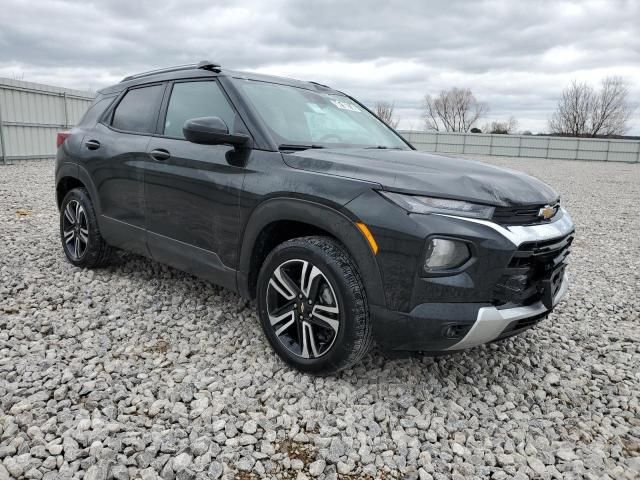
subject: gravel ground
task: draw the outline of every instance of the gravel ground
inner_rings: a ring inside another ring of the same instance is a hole
[[[640,165],[490,158],[490,162],[529,171],[559,189],[578,227],[570,268],[573,285],[556,312],[535,329],[508,341],[447,357],[391,359],[374,350],[362,364],[335,377],[315,378],[287,369],[270,350],[259,328],[253,306],[234,294],[143,258],[127,254],[113,267],[95,271],[78,270],[65,261],[58,238],[52,163],[40,162],[0,167],[0,478],[168,479],[215,478],[497,478],[638,478],[640,474],[640,294],[640,214]]]

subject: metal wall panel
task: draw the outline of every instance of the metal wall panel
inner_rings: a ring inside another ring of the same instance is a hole
[[[90,92],[69,89],[9,79],[0,78],[0,163],[15,159],[47,158],[55,156],[55,141],[57,132],[71,127],[78,122],[93,100],[94,94]]]
[[[490,149],[489,145],[479,145],[467,144],[465,147],[465,153],[471,154],[486,155],[490,155]]]
[[[492,135],[476,134],[474,135],[466,135],[466,144],[468,145],[487,146],[491,146]]]
[[[580,152],[589,151],[595,151],[606,152],[609,146],[609,142],[607,141],[596,140],[586,139],[579,139],[579,148]]]
[[[419,150],[433,152],[539,158],[564,159],[594,161],[640,162],[640,141],[612,139],[603,139],[517,135],[477,134],[402,131],[402,135]]]
[[[633,142],[613,140],[609,144],[609,151],[614,152],[618,152],[637,153],[639,144]]]

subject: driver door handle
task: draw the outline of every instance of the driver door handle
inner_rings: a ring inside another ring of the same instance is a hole
[[[154,159],[160,161],[164,161],[170,158],[170,152],[164,149],[155,149],[150,152],[150,156]]]

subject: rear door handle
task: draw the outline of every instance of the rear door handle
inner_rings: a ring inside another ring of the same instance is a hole
[[[99,149],[101,145],[99,141],[95,140],[90,140],[84,143],[89,150],[95,150]]]
[[[150,156],[154,159],[160,161],[164,161],[170,158],[170,154],[167,150],[163,149],[155,149],[150,152]]]

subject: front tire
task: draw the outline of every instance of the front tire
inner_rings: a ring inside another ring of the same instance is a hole
[[[354,262],[341,244],[327,237],[304,237],[287,241],[276,247],[267,257],[259,273],[257,289],[258,311],[263,330],[271,346],[285,362],[303,372],[315,374],[330,374],[349,367],[362,359],[371,346],[372,336],[367,299],[360,275]]]
[[[83,268],[94,268],[108,265],[113,250],[103,239],[100,233],[94,208],[87,191],[83,188],[76,188],[69,191],[63,199],[60,210],[60,235],[64,253],[68,260],[75,266]]]

